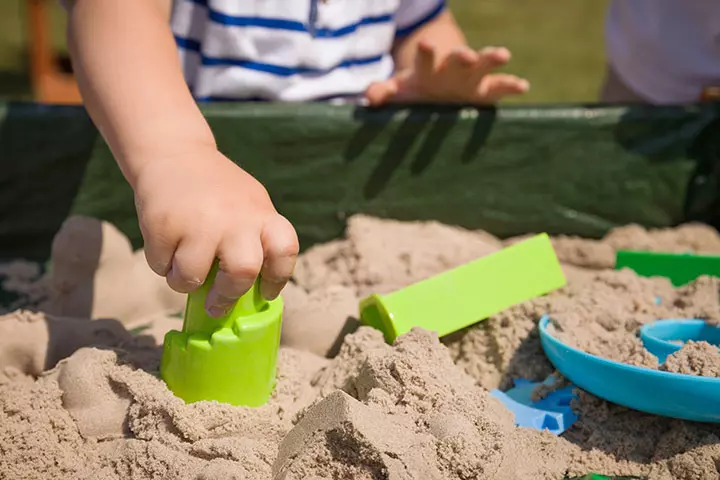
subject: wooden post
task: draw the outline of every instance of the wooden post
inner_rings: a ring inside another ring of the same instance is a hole
[[[62,71],[57,53],[53,50],[50,40],[50,27],[47,20],[48,0],[26,0],[29,26],[29,35],[31,79],[35,100],[40,103],[59,104],[81,104],[82,100],[73,74]]]

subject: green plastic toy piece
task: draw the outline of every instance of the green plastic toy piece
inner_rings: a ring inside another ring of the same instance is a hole
[[[647,277],[658,276],[667,277],[674,286],[678,287],[686,284],[704,275],[720,277],[720,256],[700,255],[689,253],[684,254],[662,253],[642,251],[618,251],[616,255],[616,269],[629,268],[633,270],[639,275]]]
[[[408,332],[415,326],[437,332],[441,337],[467,327],[516,304],[550,292],[565,285],[566,280],[547,234],[541,234],[492,254],[387,295],[373,295],[360,302],[360,322],[382,331],[387,342],[391,343],[399,336]]]
[[[215,319],[206,314],[204,307],[205,299],[218,269],[214,268],[203,286],[189,294],[182,332],[172,330],[166,334],[160,369],[161,376],[175,395],[190,403],[203,400],[212,400],[239,406],[258,407],[267,402],[275,386],[277,357],[279,346],[283,305],[281,298],[268,302],[261,298],[257,284],[238,301],[228,315]]]
[[[603,475],[591,473],[581,477],[576,477],[571,480],[613,480],[613,477],[611,477]]]
[[[574,477],[567,480],[645,480],[640,477],[616,476],[609,476],[592,473],[590,473],[582,477]]]

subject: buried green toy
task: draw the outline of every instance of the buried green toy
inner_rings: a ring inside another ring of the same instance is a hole
[[[373,295],[363,300],[360,305],[361,322],[382,331],[387,342],[391,343],[399,336],[408,332],[415,326],[436,332],[441,337],[471,325],[512,306],[562,287],[566,284],[566,280],[547,233],[541,234],[481,258],[387,295]]]
[[[189,294],[182,331],[171,331],[166,334],[160,369],[161,376],[175,395],[189,403],[204,400],[254,407],[263,405],[267,402],[275,386],[277,357],[279,347],[283,306],[281,298],[268,302],[261,297],[257,283],[241,298],[227,315],[219,318],[210,317],[205,311],[204,303],[217,271],[216,266],[210,273],[204,285]]]
[[[616,269],[629,268],[641,276],[650,277],[659,276],[668,278],[675,287],[680,287],[704,275],[720,277],[720,255],[703,255],[691,253],[672,253],[641,251],[621,251],[616,252]]]
[[[609,476],[592,473],[590,473],[585,476],[581,477],[574,477],[571,479],[568,478],[567,480],[647,480],[639,477],[621,476]]]

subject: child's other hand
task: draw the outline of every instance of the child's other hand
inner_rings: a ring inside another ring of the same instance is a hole
[[[388,80],[374,83],[367,89],[365,96],[371,106],[375,106],[390,102],[434,102],[484,104],[493,104],[506,96],[522,94],[529,90],[529,82],[510,74],[490,73],[495,69],[504,65],[510,60],[510,52],[504,47],[490,47],[477,51],[464,46],[456,49],[440,60],[435,47],[429,41],[419,41],[414,68],[398,72]]]
[[[233,163],[212,146],[188,150],[180,155],[147,159],[134,182],[136,203],[148,264],[158,275],[165,276],[170,287],[179,292],[186,293],[195,289],[203,283],[215,259],[219,259],[220,270],[207,297],[206,309],[211,316],[219,316],[227,312],[237,299],[251,287],[259,274],[261,275],[260,291],[267,300],[276,298],[292,274],[298,251],[298,240],[292,225],[276,211],[266,190],[257,180]]]

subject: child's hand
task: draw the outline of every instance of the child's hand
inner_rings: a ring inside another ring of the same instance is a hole
[[[219,316],[227,312],[237,299],[251,287],[260,273],[261,277],[260,291],[267,300],[276,298],[292,274],[298,251],[298,240],[292,225],[276,211],[265,189],[259,182],[212,147],[208,146],[188,150],[184,154],[161,158],[155,158],[137,162],[143,165],[134,183],[136,203],[142,232],[145,242],[145,253],[150,266],[157,274],[165,276],[170,287],[179,292],[186,293],[195,289],[203,283],[215,258],[219,259],[220,270],[207,297],[206,308],[210,315]]]
[[[437,58],[436,50],[432,43],[420,40],[414,67],[399,72],[388,80],[373,83],[366,91],[365,96],[369,103],[374,106],[389,102],[414,102],[419,101],[434,102],[485,104],[493,104],[505,96],[522,94],[529,90],[529,82],[510,74],[490,73],[495,69],[506,64],[510,59],[510,53],[506,48],[489,47],[479,51],[464,47],[457,48],[441,60]]]

